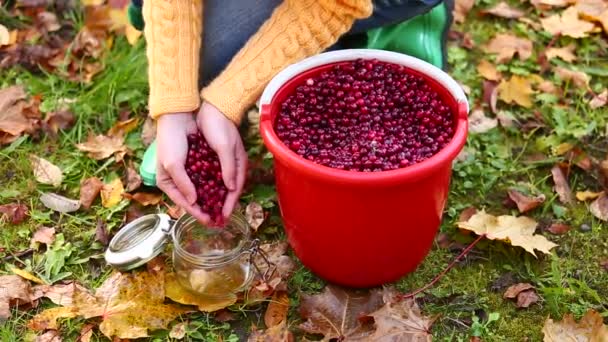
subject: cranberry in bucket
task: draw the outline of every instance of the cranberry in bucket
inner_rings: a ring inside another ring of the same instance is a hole
[[[440,224],[449,189],[452,162],[466,142],[468,102],[460,86],[443,71],[424,61],[394,52],[364,49],[329,52],[306,59],[283,70],[267,86],[260,100],[261,113],[260,128],[265,144],[274,157],[278,201],[289,242],[302,263],[322,278],[338,284],[357,287],[375,286],[396,280],[414,270],[428,253]]]

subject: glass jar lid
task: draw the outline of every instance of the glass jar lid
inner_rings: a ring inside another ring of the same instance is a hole
[[[151,260],[162,252],[168,240],[168,234],[172,231],[173,221],[167,214],[152,214],[145,215],[133,221],[122,227],[118,233],[112,238],[105,253],[106,262],[116,268],[124,271],[136,268],[146,263]]]

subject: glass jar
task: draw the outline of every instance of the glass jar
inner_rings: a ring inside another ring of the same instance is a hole
[[[143,265],[161,253],[170,237],[173,245],[172,262],[176,277],[181,286],[197,295],[216,300],[230,297],[244,290],[250,285],[253,278],[253,262],[255,254],[259,252],[257,240],[251,240],[250,228],[244,216],[235,211],[224,227],[215,227],[203,225],[189,214],[185,214],[175,221],[165,214],[145,215],[125,225],[111,240],[105,254],[105,259],[109,264],[122,271],[128,271]]]

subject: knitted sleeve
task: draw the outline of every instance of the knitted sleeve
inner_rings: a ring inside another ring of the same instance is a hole
[[[149,82],[150,89],[149,102],[150,115],[154,118],[166,113],[187,112],[197,109],[200,104],[200,96],[198,86],[199,55],[202,27],[202,0],[152,0],[143,2],[143,13],[145,24],[144,34],[146,38]]]
[[[319,53],[334,43],[340,36],[348,31],[356,19],[366,18],[372,14],[373,6],[370,0],[287,0],[276,8],[271,16],[232,60],[222,73],[201,91],[202,98],[215,106],[231,120],[239,124],[246,109],[253,104],[260,95],[268,82],[283,68],[306,57]]]

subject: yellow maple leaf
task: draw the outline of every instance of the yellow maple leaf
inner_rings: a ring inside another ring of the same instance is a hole
[[[544,236],[534,234],[537,224],[535,220],[525,216],[521,216],[517,217],[508,215],[496,216],[488,214],[484,211],[480,211],[473,215],[465,222],[458,222],[458,228],[469,230],[492,240],[501,240],[509,242],[511,245],[521,247],[536,257],[535,249],[549,255],[551,249],[558,245],[548,240]]]
[[[102,205],[107,208],[110,208],[118,204],[122,199],[122,194],[124,191],[124,187],[120,178],[116,178],[111,182],[102,186],[101,193]]]
[[[594,29],[594,24],[579,19],[579,12],[573,5],[560,14],[556,14],[547,18],[540,19],[543,29],[554,35],[562,35],[569,36],[573,38],[581,38],[586,37],[588,33]]]
[[[498,86],[498,98],[507,103],[516,103],[521,106],[528,108],[532,107],[532,102],[530,95],[534,93],[533,89],[532,89],[530,80],[526,78],[520,76],[514,75],[508,80],[502,80]]]
[[[482,60],[477,66],[477,70],[481,76],[488,80],[495,81],[499,81],[502,77],[502,76],[498,70],[496,69],[495,65],[491,63],[486,60]]]
[[[547,58],[549,59],[556,58],[556,57],[561,59],[567,62],[572,62],[576,60],[577,58],[574,52],[576,48],[577,47],[573,44],[568,45],[568,46],[560,48],[549,48],[546,53]]]

